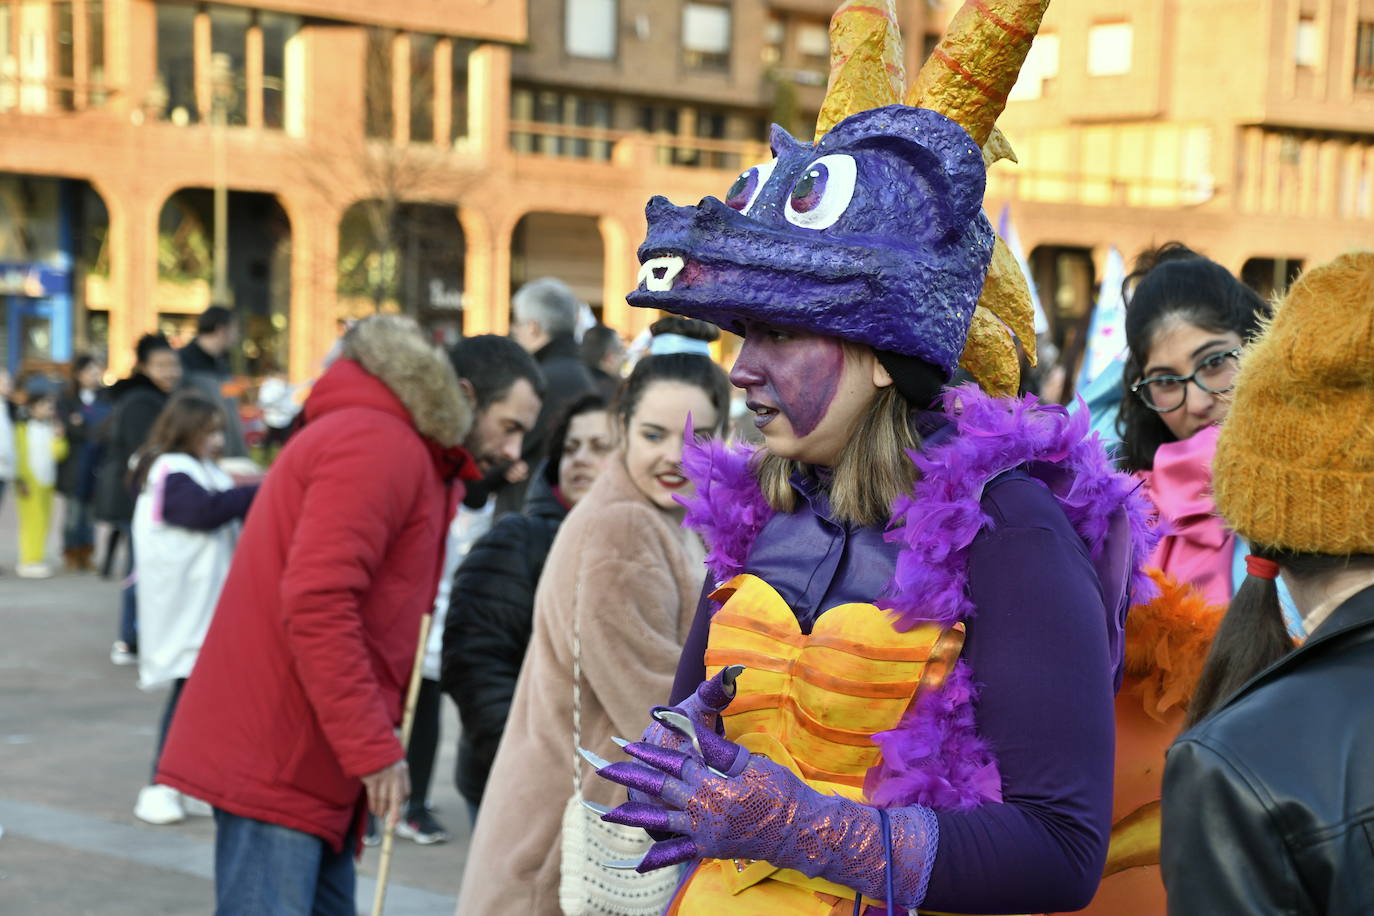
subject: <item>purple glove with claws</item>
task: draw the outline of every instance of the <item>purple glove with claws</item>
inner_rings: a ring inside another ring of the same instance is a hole
[[[674,707],[656,707],[651,711],[654,721],[641,736],[640,742],[680,750],[687,750],[691,748],[690,740],[683,732],[665,725],[659,717],[665,711],[676,712],[692,721],[698,734],[716,731],[720,713],[724,711],[736,694],[736,679],[745,670],[744,666],[735,665],[724,668],[713,677],[701,683],[693,694]]]
[[[711,678],[701,683],[694,693],[674,707],[660,706],[650,710],[653,721],[635,744],[640,747],[659,747],[684,752],[694,750],[692,740],[687,732],[666,724],[665,714],[676,714],[692,722],[695,735],[716,734],[720,714],[735,697],[737,677],[745,670],[744,665],[727,666]],[[628,795],[631,802],[648,805],[658,804],[654,797],[631,788]],[[651,836],[658,840],[667,839],[666,835],[654,830],[648,830]],[[628,748],[635,745],[621,744],[623,748],[633,756],[639,756]]]
[[[680,836],[655,843],[636,869],[642,872],[703,857],[761,860],[814,877],[821,877],[879,900],[892,888],[892,904],[913,910],[923,900],[938,843],[938,826],[933,810],[918,805],[888,810],[885,819],[877,809],[836,796],[823,796],[784,768],[713,734],[696,733],[686,736],[701,749],[696,753],[638,746],[632,754],[638,762],[615,764],[598,771],[602,776],[650,797],[655,803],[630,802],[604,815],[603,820]]]

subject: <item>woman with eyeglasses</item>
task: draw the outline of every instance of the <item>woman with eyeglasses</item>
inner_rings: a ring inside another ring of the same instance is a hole
[[[1130,608],[1125,627],[1125,675],[1116,699],[1116,749],[1111,840],[1103,878],[1087,916],[1159,916],[1166,908],[1159,854],[1161,776],[1165,751],[1180,731],[1206,655],[1235,583],[1243,581],[1244,571],[1233,574],[1238,542],[1217,516],[1211,493],[1212,463],[1220,424],[1227,414],[1241,350],[1258,332],[1267,304],[1220,265],[1176,242],[1142,255],[1126,286],[1134,286],[1126,311],[1127,357],[1118,425],[1124,466],[1142,478],[1164,535],[1146,565],[1160,592],[1153,600]]]
[[[1236,537],[1219,521],[1211,495],[1211,467],[1220,425],[1228,413],[1241,352],[1271,311],[1269,305],[1222,266],[1174,242],[1145,257],[1126,311],[1128,357],[1122,378],[1126,389],[1118,422],[1124,468],[1141,476],[1166,532],[1149,564],[1178,582],[1191,584],[1211,603],[1225,607],[1242,575],[1235,575]]]

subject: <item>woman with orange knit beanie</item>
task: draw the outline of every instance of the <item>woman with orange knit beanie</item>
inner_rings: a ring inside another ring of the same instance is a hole
[[[1247,575],[1220,627],[1190,710],[1190,729],[1175,744],[1167,757],[1163,802],[1162,862],[1171,914],[1374,913],[1374,767],[1374,631],[1374,252],[1349,254],[1307,273],[1296,283],[1243,363],[1214,463],[1215,498],[1223,516],[1252,546]],[[1277,598],[1276,578],[1282,574],[1310,636],[1295,650]]]

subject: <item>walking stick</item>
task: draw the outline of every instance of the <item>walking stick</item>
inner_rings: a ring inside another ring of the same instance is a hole
[[[422,675],[429,632],[433,616],[427,612],[421,617],[418,644],[408,686],[402,720],[400,740],[403,748],[408,751],[409,742]],[[370,916],[381,916],[383,909],[394,843],[395,827],[388,817],[385,822],[373,906]]]

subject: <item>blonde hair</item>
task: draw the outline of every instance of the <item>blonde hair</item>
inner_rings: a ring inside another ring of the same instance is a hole
[[[907,453],[919,446],[919,439],[911,426],[911,406],[894,385],[880,391],[856,425],[833,467],[829,488],[830,507],[833,520],[867,526],[885,525],[890,520],[892,504],[897,498],[910,492],[918,476],[915,466]],[[796,493],[789,481],[796,472],[815,474],[807,465],[760,450],[755,472],[762,492],[771,507],[780,512],[792,512],[796,506]]]

